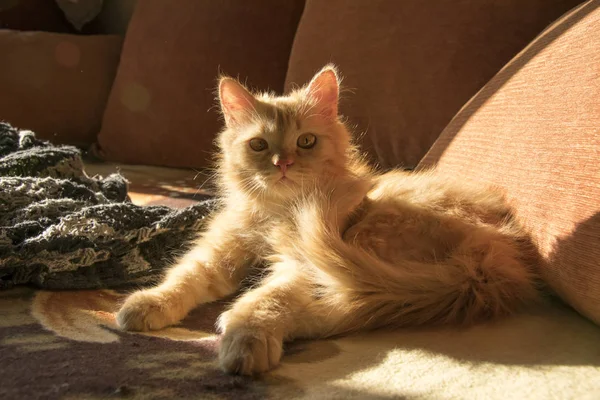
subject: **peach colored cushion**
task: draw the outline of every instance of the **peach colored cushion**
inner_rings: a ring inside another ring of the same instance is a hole
[[[40,138],[51,140],[55,143],[73,144],[87,147],[94,142],[100,128],[102,117],[118,65],[122,41],[121,37],[112,35],[85,36],[42,32],[26,32],[6,30],[0,30],[0,119],[8,122],[23,129],[33,130]]]
[[[531,231],[544,259],[543,276],[559,295],[581,313],[600,324],[600,0],[593,0],[585,3],[563,17],[549,27],[490,81],[454,118],[421,163],[421,168],[437,164],[438,172],[462,177],[466,181],[474,181],[503,186],[517,210],[520,218]]]
[[[583,0],[344,0],[307,0],[294,42],[286,81],[288,86],[305,83],[324,63],[333,62],[339,65],[347,91],[343,93],[340,109],[359,134],[361,147],[383,167],[402,166],[415,167],[459,109],[509,61],[549,24]]]
[[[124,43],[121,61],[105,112],[101,131],[98,137],[99,153],[105,159],[121,162],[179,167],[203,167],[211,164],[213,139],[223,125],[215,101],[216,77],[220,72],[239,77],[255,89],[282,91],[291,46],[303,5],[303,0],[262,0],[258,1],[238,0],[145,0],[138,2],[130,23]]]

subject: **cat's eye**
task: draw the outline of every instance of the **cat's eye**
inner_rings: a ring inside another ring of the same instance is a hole
[[[317,139],[315,135],[310,133],[307,133],[300,135],[297,141],[297,146],[304,149],[310,149],[316,145]]]
[[[260,152],[268,148],[268,144],[265,139],[258,138],[254,138],[249,141],[249,145],[251,149],[255,151]]]

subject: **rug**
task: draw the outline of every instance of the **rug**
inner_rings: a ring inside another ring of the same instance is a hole
[[[262,377],[252,378],[226,375],[218,369],[215,358],[219,340],[213,328],[215,320],[227,301],[204,306],[196,310],[178,326],[151,333],[125,333],[116,328],[114,314],[125,293],[107,290],[51,292],[21,287],[0,292],[0,399],[236,399],[436,399],[597,399],[600,392],[600,329],[562,304],[553,304],[507,319],[462,330],[444,328],[377,332],[329,340],[297,342],[287,345],[281,366]]]

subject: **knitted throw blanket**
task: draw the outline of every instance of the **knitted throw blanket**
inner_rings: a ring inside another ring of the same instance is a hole
[[[176,210],[161,206],[137,206],[128,201],[126,180],[117,173],[104,178],[89,177],[85,174],[79,149],[69,146],[56,146],[37,139],[32,131],[20,131],[4,123],[0,123],[0,290],[19,284],[32,284],[38,287],[52,289],[74,289],[111,288],[128,285],[139,285],[153,282],[176,255],[185,251],[190,241],[201,227],[205,216],[214,208],[216,201],[210,198],[184,209]]]

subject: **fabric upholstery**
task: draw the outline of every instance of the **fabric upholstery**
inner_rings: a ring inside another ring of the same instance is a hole
[[[544,259],[543,276],[560,296],[583,314],[600,324],[600,0],[593,0],[585,3],[560,19],[549,27],[489,82],[457,115],[444,131],[422,162],[421,167],[436,165],[439,173],[457,175],[466,180],[496,185],[505,189],[523,222],[531,231]]]
[[[292,41],[303,6],[302,0],[267,0],[259,2],[250,2],[242,0],[178,0],[176,8],[169,2],[156,0],[138,2],[126,36],[120,66],[104,117],[102,130],[98,139],[100,155],[107,159],[124,162],[183,167],[202,167],[210,164],[213,139],[222,125],[215,103],[216,76],[221,72],[243,79],[250,77],[249,86],[262,90],[282,91]]]
[[[52,0],[2,0],[0,3],[0,29],[6,29],[28,31],[42,31],[64,33],[71,33],[75,31],[70,25],[55,2]]]
[[[50,139],[55,143],[60,143],[87,146],[93,143],[100,128],[101,120],[118,64],[122,41],[119,36],[84,36],[39,32],[25,32],[6,30],[0,30],[0,53],[2,57],[0,64],[0,119],[24,129],[34,130],[41,139]]]
[[[360,141],[364,149],[384,167],[399,165],[414,167],[430,147],[453,116],[479,89],[546,26],[582,0],[503,0],[432,1],[412,0],[361,0],[349,2],[345,0],[307,0],[292,51],[287,78],[288,88],[293,83],[302,84],[325,63],[333,62],[339,65],[347,91],[341,104],[341,110],[360,134],[367,132]]]

